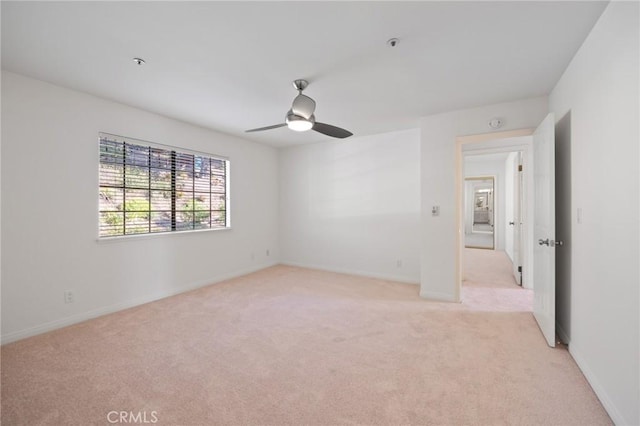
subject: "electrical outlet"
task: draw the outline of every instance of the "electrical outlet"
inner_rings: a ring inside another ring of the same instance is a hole
[[[403,263],[402,260],[398,259],[396,262],[396,266],[397,268],[401,268]]]
[[[64,300],[66,304],[73,303],[74,301],[74,295],[72,291],[68,290],[67,290],[65,291],[64,292]]]
[[[270,255],[270,251],[268,248],[266,251],[266,256],[269,257]]]
[[[253,252],[251,252],[251,260],[255,260],[255,253]]]

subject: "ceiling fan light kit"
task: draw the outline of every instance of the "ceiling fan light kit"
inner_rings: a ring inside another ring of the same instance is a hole
[[[285,118],[285,123],[258,128],[246,130],[246,132],[254,132],[268,130],[286,126],[291,130],[301,132],[312,130],[336,138],[345,138],[353,135],[352,133],[344,129],[328,124],[316,122],[314,114],[316,105],[315,100],[301,93],[308,86],[308,82],[302,79],[298,79],[293,82],[294,88],[299,92],[294,100],[291,108],[288,112]]]
[[[307,131],[312,129],[314,124],[313,115],[308,119],[298,116],[294,114],[290,111],[287,115],[285,122],[286,122],[288,128],[294,131],[302,132]]]

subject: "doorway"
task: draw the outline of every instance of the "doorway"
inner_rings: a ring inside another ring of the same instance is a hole
[[[493,249],[506,260],[511,270],[511,281],[527,289],[531,289],[533,284],[531,263],[533,254],[529,236],[533,234],[532,221],[528,220],[532,215],[533,178],[532,173],[528,173],[532,159],[532,129],[462,137],[457,138],[458,172],[459,250],[458,262],[459,278],[458,294],[462,296],[462,285],[465,278],[464,263],[469,254],[465,238],[468,230],[473,231],[473,224],[469,227],[469,213],[464,210],[470,199],[467,190],[468,182],[465,178],[478,177],[493,177]],[[520,202],[513,201],[516,196],[520,197]]]
[[[554,115],[550,112],[535,130],[526,129],[489,134],[466,136],[456,138],[456,160],[457,170],[456,177],[457,211],[459,223],[457,238],[458,253],[455,264],[457,278],[456,297],[462,301],[463,267],[464,246],[461,231],[464,225],[464,157],[470,153],[521,152],[523,157],[522,165],[518,171],[522,173],[522,186],[523,190],[521,216],[523,220],[519,225],[521,244],[521,264],[520,268],[523,287],[534,290],[533,314],[549,346],[555,347],[555,250],[556,246],[562,246],[562,241],[555,240],[555,138]]]
[[[533,312],[533,293],[530,288],[523,287],[522,271],[524,271],[525,234],[522,230],[528,222],[520,214],[525,211],[526,202],[525,169],[523,164],[531,136],[503,140],[497,139],[481,143],[461,144],[461,171],[463,186],[460,190],[463,221],[461,225],[464,235],[462,246],[460,292],[464,303],[472,303],[482,300],[492,300],[492,306],[510,305],[517,306],[523,311]]]
[[[494,212],[495,208],[494,194],[495,180],[494,176],[486,176],[482,177],[465,177],[465,204],[464,208],[465,214],[465,232],[464,243],[466,248],[488,249],[493,250],[495,246],[494,236],[495,218]]]

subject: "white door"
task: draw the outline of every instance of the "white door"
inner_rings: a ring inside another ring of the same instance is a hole
[[[513,276],[518,284],[522,286],[522,240],[521,236],[522,222],[522,205],[523,183],[522,160],[522,156],[519,151],[513,164],[513,218],[510,224],[513,236],[512,238],[513,244]]]
[[[551,347],[555,347],[555,203],[555,151],[554,118],[553,114],[549,114],[536,130],[533,136],[534,166],[534,233],[533,237],[534,251],[533,265],[534,315],[547,342]]]

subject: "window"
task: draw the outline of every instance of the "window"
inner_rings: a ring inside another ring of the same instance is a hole
[[[229,224],[228,209],[229,160],[213,156],[102,133],[99,138],[99,237],[195,230],[228,228]]]

